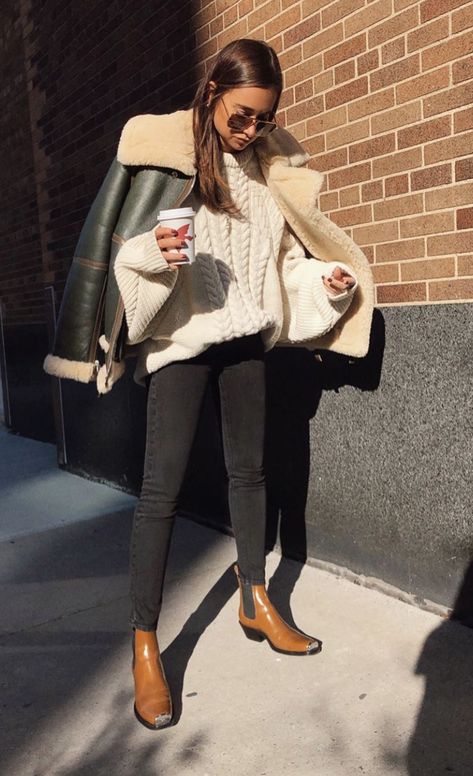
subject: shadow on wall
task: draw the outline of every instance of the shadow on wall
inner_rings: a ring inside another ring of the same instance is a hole
[[[344,386],[352,386],[363,391],[375,391],[380,383],[385,342],[385,330],[384,319],[380,310],[375,308],[368,352],[364,358],[353,359],[328,351],[319,351],[321,361],[305,348],[277,348],[267,353],[267,403],[266,460],[265,464],[267,483],[267,549],[272,550],[277,544],[278,529],[282,555],[304,563],[307,559],[306,508],[310,471],[310,420],[316,415],[323,390],[338,390]],[[291,581],[293,587],[300,572],[300,567],[289,563],[284,572],[287,585],[287,575],[290,569],[295,576]],[[281,601],[276,601],[283,608],[282,615],[290,619],[290,614]],[[289,593],[285,590],[285,601],[289,600]],[[270,585],[277,581],[277,572]]]
[[[427,638],[414,672],[425,677],[425,692],[414,731],[409,744],[407,755],[408,772],[410,776],[421,776],[450,773],[460,776],[469,776],[473,769],[473,629],[473,585],[473,551],[472,559],[457,597],[451,618],[469,627],[465,628],[458,627],[458,622],[444,621]]]

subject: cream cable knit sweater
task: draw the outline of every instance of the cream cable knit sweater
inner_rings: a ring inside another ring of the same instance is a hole
[[[192,205],[197,213],[195,223],[196,262],[172,272],[161,253],[154,234],[154,229],[130,239],[121,248],[115,261],[115,274],[124,304],[128,330],[128,346],[139,346],[128,350],[139,355],[134,378],[141,385],[145,376],[173,361],[190,358],[213,344],[261,331],[266,350],[277,344],[299,344],[328,332],[347,310],[357,286],[338,296],[331,295],[323,286],[322,275],[329,275],[337,265],[352,272],[345,264],[306,258],[302,245],[290,231],[266,185],[254,149],[250,146],[237,154],[223,153],[223,171],[230,186],[233,198],[244,216],[241,220],[222,213],[214,214],[204,207],[193,191],[181,206]]]

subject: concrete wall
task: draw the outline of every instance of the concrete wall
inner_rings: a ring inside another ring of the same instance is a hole
[[[364,575],[376,577],[415,596],[451,607],[473,556],[471,474],[472,466],[471,361],[468,348],[473,334],[473,308],[468,305],[436,305],[376,310],[370,352],[366,358],[351,364],[344,358],[322,352],[322,363],[303,348],[277,348],[268,355],[268,412],[266,458],[268,486],[268,546],[278,542],[285,554],[302,559],[307,557],[328,561]],[[109,394],[98,399],[93,388],[63,383],[68,463],[73,471],[115,482],[119,487],[139,492],[145,429],[145,390],[133,384],[131,363],[126,379]],[[229,525],[224,468],[217,417],[209,395],[191,459],[183,499],[185,509],[200,519],[221,527]]]

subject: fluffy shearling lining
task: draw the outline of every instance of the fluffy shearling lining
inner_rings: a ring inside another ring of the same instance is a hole
[[[176,169],[187,175],[191,176],[195,174],[193,137],[192,128],[192,109],[163,115],[144,114],[133,117],[126,122],[122,131],[117,152],[117,160],[125,165],[151,165]]]
[[[110,345],[110,344],[105,335],[104,334],[99,337],[99,344],[104,352],[104,353],[108,353]]]
[[[97,390],[100,395],[108,393],[116,382],[121,378],[125,371],[125,361],[123,360],[119,362],[113,361],[112,362],[110,371],[107,378],[107,365],[105,364],[100,367],[97,376]]]
[[[122,131],[117,152],[117,160],[125,165],[147,165],[172,168],[191,176],[196,173],[192,123],[192,108],[168,114],[146,114],[134,116],[126,122]],[[254,144],[255,151],[268,166],[277,163],[287,166],[296,167],[305,165],[310,157],[294,136],[281,126],[265,138],[258,139]]]
[[[43,365],[43,369],[49,374],[59,378],[72,379],[80,382],[87,383],[93,380],[95,376],[96,365],[95,362],[80,362],[62,358],[49,353],[45,359]]]

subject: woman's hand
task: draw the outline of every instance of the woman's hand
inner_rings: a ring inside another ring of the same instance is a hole
[[[177,253],[172,253],[168,250],[185,247],[187,244],[177,237],[177,230],[167,227],[158,226],[155,230],[155,236],[163,257],[168,263],[170,269],[177,270],[179,265],[174,262],[187,261],[187,258],[185,254]]]
[[[353,287],[356,283],[356,279],[340,267],[336,267],[328,278],[322,275],[322,279],[325,287],[334,294],[338,295]]]

